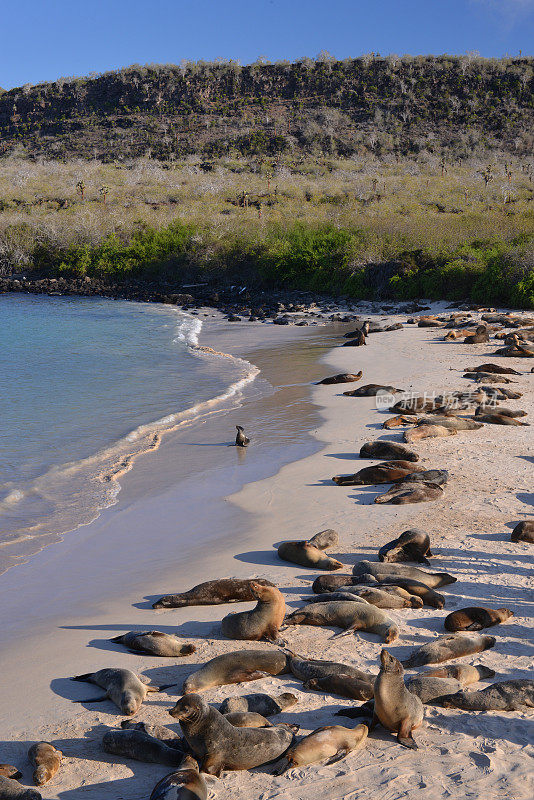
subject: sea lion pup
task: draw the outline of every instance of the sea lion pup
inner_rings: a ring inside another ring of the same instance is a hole
[[[421,472],[409,474],[396,484],[396,485],[414,483],[427,483],[436,484],[439,486],[443,486],[448,483],[449,475],[448,470],[440,469],[432,469],[430,470],[422,470]]]
[[[373,575],[379,579],[386,578],[400,577],[414,579],[420,581],[430,588],[437,588],[457,582],[457,578],[447,573],[443,573],[429,572],[416,567],[407,566],[403,564],[372,562],[365,560],[355,563],[353,569],[353,576],[363,575],[367,573]]]
[[[279,714],[286,709],[289,708],[298,702],[298,698],[293,694],[286,692],[274,697],[266,694],[260,693],[232,697],[224,700],[219,709],[221,713],[225,714],[241,712],[253,712],[266,717]]]
[[[345,674],[330,675],[320,678],[312,678],[304,683],[304,688],[311,689],[316,691],[339,695],[354,700],[368,700],[373,697],[373,684],[366,681],[362,681]]]
[[[413,528],[405,531],[396,539],[384,545],[379,549],[378,556],[380,562],[399,562],[414,561],[420,563],[429,564],[428,558],[433,556],[430,550],[430,536],[424,531],[417,528]]]
[[[449,708],[456,708],[471,711],[524,711],[534,707],[534,679],[517,679],[494,683],[483,689],[472,691],[465,691],[461,690],[453,694],[448,694],[434,699],[434,704]]]
[[[445,619],[444,624],[445,629],[452,632],[463,631],[476,631],[507,621],[509,618],[515,616],[513,612],[506,608],[493,609],[482,607],[468,607],[451,612]]]
[[[256,680],[271,675],[277,675],[287,673],[289,668],[287,655],[279,650],[240,650],[234,652],[223,654],[212,659],[185,680],[183,686],[183,694],[194,693],[214,687]]]
[[[244,430],[242,426],[236,425],[237,433],[236,438],[235,445],[239,447],[246,447],[250,443],[250,439],[245,435]]]
[[[219,711],[208,705],[198,694],[188,694],[180,699],[168,713],[178,720],[191,750],[202,760],[200,768],[204,772],[217,776],[224,770],[247,770],[275,760],[284,754],[292,742],[294,734],[285,727],[275,726],[264,728],[235,728]]]
[[[376,396],[380,392],[385,392],[391,394],[405,391],[403,389],[399,389],[392,386],[371,383],[371,384],[364,385],[354,390],[343,392],[343,396],[358,397],[371,397]]]
[[[391,429],[402,426],[409,425],[415,425],[417,422],[417,416],[411,415],[397,415],[397,416],[390,418],[383,423],[382,428],[385,429]]]
[[[17,780],[22,777],[22,773],[15,767],[11,765],[2,763],[0,766],[0,776],[12,779],[13,780]]]
[[[224,714],[225,718],[235,727],[240,728],[259,728],[272,727],[273,725],[270,721],[263,716],[255,712],[250,712],[231,712]]]
[[[422,439],[452,436],[457,434],[457,430],[439,425],[435,424],[427,424],[425,423],[404,432],[403,437],[405,442],[409,444],[418,441]]]
[[[275,587],[268,587],[252,582],[251,586],[253,593],[258,601],[254,610],[230,614],[223,618],[221,625],[223,635],[227,638],[232,639],[256,641],[265,640],[274,642],[278,640],[279,629],[283,622],[285,614],[285,600],[280,591]]]
[[[354,382],[362,378],[362,373],[361,369],[357,374],[347,373],[343,373],[323,379],[314,385],[327,385],[345,383]]]
[[[322,550],[306,541],[291,541],[287,542],[283,542],[277,549],[278,554],[281,559],[293,563],[309,568],[330,571],[336,570],[343,567],[342,563],[326,555]]]
[[[423,469],[407,461],[399,460],[395,461],[388,461],[372,466],[363,468],[354,474],[334,476],[332,479],[334,483],[341,486],[350,485],[375,485],[400,481],[415,472],[419,472]]]
[[[336,635],[337,637],[347,635],[353,632],[362,630],[374,633],[383,638],[386,643],[394,641],[399,635],[398,627],[382,610],[361,600],[359,601],[335,601],[324,603],[313,603],[295,611],[286,618],[286,625],[336,626],[343,628],[343,633]]]
[[[102,739],[102,745],[105,752],[143,762],[163,764],[169,766],[178,766],[183,759],[184,753],[182,749],[170,747],[161,740],[151,736],[139,729],[107,730]]]
[[[521,542],[534,543],[534,520],[520,521],[514,528],[511,534],[510,540],[513,542]]]
[[[34,769],[33,776],[34,785],[40,786],[49,782],[55,775],[59,769],[63,754],[50,743],[42,741],[31,746],[28,752],[28,757]]]
[[[322,550],[339,545],[339,535],[334,529],[326,529],[319,532],[308,540],[308,544]]]
[[[422,608],[423,603],[421,598],[409,595],[404,597],[394,593],[383,591],[379,588],[351,586],[341,587],[339,591],[335,592],[327,592],[322,594],[314,595],[305,599],[307,603],[325,602],[354,600],[358,598],[379,608],[386,609],[396,609],[408,607],[417,608]]]
[[[439,499],[443,493],[443,488],[436,483],[426,481],[414,482],[402,482],[391,487],[391,489],[375,498],[373,502],[377,504],[389,503],[392,504],[410,504],[429,501]]]
[[[409,691],[420,699],[423,704],[427,703],[442,695],[456,692],[460,690],[462,686],[458,680],[451,678],[447,678],[427,676],[416,676],[407,681],[406,686]]]
[[[264,586],[275,586],[270,581],[263,579],[249,579],[226,578],[208,581],[197,585],[188,591],[182,593],[165,595],[151,605],[153,609],[169,608],[179,608],[191,606],[213,605],[237,602],[247,602],[255,600],[251,587],[252,580]]]
[[[141,679],[148,680],[144,676],[140,677],[128,669],[105,668],[98,671],[73,677],[72,680],[81,681],[92,683],[106,690],[106,695],[99,697],[76,701],[81,703],[98,702],[109,699],[120,709],[123,714],[130,716],[138,711],[149,692],[159,692],[163,687],[148,685]]]
[[[483,424],[472,419],[451,416],[433,415],[426,415],[418,419],[417,425],[436,425],[458,431],[471,430],[476,430],[482,428]]]
[[[378,440],[365,443],[360,449],[359,454],[361,458],[371,458],[391,460],[404,460],[410,462],[415,462],[419,461],[419,455],[401,444],[395,442],[382,440]]]
[[[4,776],[0,775],[0,796],[1,800],[42,800],[42,796],[38,791],[21,786],[17,780]]]
[[[374,710],[375,718],[387,729],[397,734],[397,739],[400,744],[411,749],[417,749],[417,745],[413,738],[412,731],[422,724],[424,714],[423,705],[420,699],[413,694],[406,688],[403,678],[404,670],[400,661],[390,654],[387,650],[383,649],[380,656],[381,660],[381,668],[374,685]]]
[[[373,684],[376,676],[365,672],[355,667],[337,662],[307,658],[288,651],[290,669],[294,677],[303,682],[306,682],[313,679],[320,679],[337,675],[342,675],[350,677],[361,682]]]
[[[496,642],[496,638],[488,635],[461,633],[443,635],[413,651],[408,658],[402,662],[405,667],[412,668],[454,659],[480,652],[492,648]]]
[[[205,779],[200,775],[198,764],[190,755],[184,757],[179,769],[176,771],[167,775],[158,782],[154,788],[150,796],[150,800],[207,800],[209,792]]]
[[[121,720],[121,729],[141,731],[148,736],[159,740],[171,748],[183,751],[184,745],[182,738],[176,733],[168,727],[156,724],[152,724],[142,721],[137,723],[130,720]]]
[[[474,335],[466,336],[463,341],[464,344],[473,344],[489,342],[489,335],[487,327],[483,325],[479,325],[476,329]]]
[[[353,338],[343,344],[344,347],[351,346],[361,346],[366,345],[366,338],[369,333],[369,322],[364,322],[361,328],[356,330],[349,335]],[[348,334],[345,334],[345,338],[348,338]]]
[[[465,368],[465,372],[481,372],[499,374],[513,374],[518,375],[522,373],[510,368],[498,365],[491,363],[486,363],[475,367]]]
[[[445,607],[445,597],[422,582],[414,579],[391,575],[391,576],[383,576],[379,582],[375,585],[381,590],[387,591],[390,590],[404,591],[420,599],[425,606],[441,609]],[[364,580],[361,582],[367,583],[366,576],[361,576]]]
[[[196,651],[195,645],[191,644],[185,644],[179,640],[176,636],[158,631],[153,631],[137,632],[133,631],[113,638],[109,641],[120,643],[126,647],[132,652],[136,653],[140,652],[162,657],[181,657],[189,655]]]
[[[450,664],[432,668],[420,673],[418,677],[426,678],[427,677],[452,678],[456,679],[463,687],[495,676],[495,671],[492,669],[483,665],[474,666],[463,664]]]
[[[295,767],[300,767],[326,760],[326,764],[332,764],[343,759],[349,753],[361,749],[365,744],[368,734],[368,726],[363,723],[353,728],[348,728],[341,726],[324,726],[314,731],[288,750],[286,754],[287,763],[277,768],[273,774],[278,776],[282,774],[288,769]]]

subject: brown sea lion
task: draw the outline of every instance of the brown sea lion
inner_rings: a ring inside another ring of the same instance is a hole
[[[218,656],[210,660],[185,680],[183,687],[184,694],[203,691],[212,687],[251,681],[271,675],[283,674],[289,671],[288,659],[286,654],[279,650],[240,650]]]
[[[404,597],[394,593],[383,591],[379,588],[360,586],[348,586],[340,588],[338,592],[328,592],[312,596],[305,599],[307,603],[320,602],[343,601],[352,600],[359,598],[379,608],[386,609],[396,609],[408,607],[413,607],[421,608],[423,605],[421,598],[409,595]]]
[[[339,535],[334,529],[326,529],[319,532],[307,540],[309,544],[321,550],[324,550],[339,545]]]
[[[314,731],[288,750],[286,754],[287,762],[277,768],[273,774],[280,775],[289,768],[300,767],[326,760],[327,764],[335,763],[344,758],[349,753],[361,749],[365,744],[368,733],[368,726],[363,723],[353,728],[348,728],[341,726],[325,726]]]
[[[419,455],[401,444],[395,442],[383,440],[378,440],[365,443],[360,449],[359,454],[361,458],[371,458],[393,460],[399,459],[411,462],[415,462],[419,461]]]
[[[182,749],[175,747],[170,747],[161,740],[151,736],[139,729],[107,730],[102,739],[102,745],[105,752],[143,762],[162,764],[168,766],[179,766],[183,760],[184,754]]]
[[[426,415],[418,419],[418,425],[421,424],[438,425],[442,427],[449,428],[457,431],[472,430],[476,430],[483,427],[483,423],[470,419],[453,416],[433,415]]]
[[[244,430],[242,426],[236,425],[237,433],[235,443],[236,446],[241,447],[247,447],[251,440],[245,435]]]
[[[476,416],[481,421],[486,423],[513,426],[528,426],[530,423],[525,423],[513,417],[506,415],[501,415],[497,413],[481,413]]]
[[[405,667],[409,668],[422,666],[454,659],[480,652],[493,647],[496,642],[496,638],[488,635],[461,633],[455,633],[441,636],[413,651],[407,659],[402,662]]]
[[[397,416],[390,418],[383,423],[382,428],[387,429],[391,429],[402,426],[409,425],[415,425],[417,421],[417,416],[411,415],[397,415]]]
[[[517,679],[495,683],[483,689],[475,691],[459,691],[455,693],[435,698],[432,703],[448,708],[456,708],[471,711],[519,711],[524,712],[534,707],[534,679]]]
[[[221,625],[223,635],[227,638],[232,639],[256,641],[264,640],[277,641],[279,629],[283,622],[285,614],[285,600],[280,591],[275,587],[267,587],[253,582],[251,586],[253,593],[258,601],[254,609],[228,615],[222,621]]]
[[[187,755],[184,758],[178,770],[167,775],[159,781],[154,788],[150,796],[150,800],[207,800],[209,792],[208,787],[204,778],[199,772],[198,764],[191,756]]]
[[[475,367],[464,368],[466,372],[481,372],[499,374],[513,374],[518,375],[522,373],[510,368],[498,365],[491,363],[486,363]]]
[[[395,461],[388,461],[372,466],[363,468],[354,474],[347,475],[335,476],[331,479],[338,485],[375,485],[400,481],[407,476],[422,471],[422,467],[417,466],[408,461],[399,460]]]
[[[270,581],[263,579],[248,579],[226,578],[204,582],[183,593],[165,595],[151,605],[154,609],[223,604],[235,602],[247,602],[255,600],[251,587],[252,580],[265,586],[275,586]]]
[[[17,780],[4,776],[0,775],[0,797],[3,800],[42,800],[42,795],[37,791],[30,788],[23,787]]]
[[[386,503],[399,505],[404,504],[411,504],[430,501],[438,499],[443,495],[443,487],[433,482],[425,481],[413,482],[403,482],[396,484],[383,494],[375,498],[373,502],[377,504],[382,504]]]
[[[335,626],[343,628],[344,633],[337,636],[346,635],[352,632],[363,630],[374,633],[383,638],[388,644],[398,637],[399,632],[396,624],[376,606],[363,602],[352,601],[313,603],[295,611],[286,618],[285,625],[292,625]]]
[[[63,754],[50,743],[42,741],[31,746],[28,752],[28,757],[34,769],[33,776],[34,785],[40,786],[49,782],[59,770]]]
[[[308,568],[329,571],[337,570],[343,567],[342,563],[326,555],[323,551],[306,541],[291,541],[280,544],[277,551],[280,558],[282,559]]]
[[[418,728],[422,723],[424,715],[423,705],[420,699],[413,694],[406,688],[403,678],[404,670],[400,661],[390,654],[387,650],[383,649],[381,653],[381,668],[374,686],[374,712],[375,716],[385,728],[397,734],[397,741],[404,746],[413,749],[417,749],[417,745],[413,738],[412,731]]]
[[[485,680],[495,676],[495,671],[483,665],[474,666],[463,664],[450,664],[432,668],[423,672],[419,673],[419,676],[424,678],[429,677],[453,678],[459,681],[462,686],[468,686],[481,680]]]
[[[320,679],[337,675],[346,675],[361,682],[373,684],[376,676],[365,672],[353,666],[337,662],[307,658],[288,651],[289,653],[289,664],[292,674],[300,681],[305,682],[314,679]]]
[[[109,641],[120,643],[127,647],[130,651],[135,653],[140,652],[163,657],[183,657],[191,654],[196,651],[196,646],[192,644],[185,644],[174,635],[163,633],[159,631],[153,631],[137,632],[133,631],[113,638]]]
[[[413,528],[405,531],[396,539],[382,546],[378,552],[379,561],[384,562],[399,562],[414,561],[420,563],[429,564],[428,558],[433,556],[430,550],[430,536],[424,531],[417,528]]]
[[[420,568],[394,563],[371,562],[366,560],[362,560],[354,565],[353,570],[353,576],[362,575],[367,573],[381,579],[384,578],[400,577],[414,579],[420,581],[430,588],[437,588],[457,582],[458,579],[448,573],[429,572]]]
[[[236,728],[218,711],[208,705],[198,694],[188,694],[180,699],[168,713],[179,721],[184,735],[193,753],[201,759],[201,770],[209,774],[219,776],[223,770],[247,770],[275,760],[284,754],[292,742],[294,734],[286,728],[279,726],[264,728]]]
[[[184,751],[184,744],[182,738],[175,732],[168,727],[156,724],[151,724],[143,721],[139,722],[134,722],[131,720],[121,720],[121,728],[124,730],[138,730],[148,736],[159,740],[171,748]]]
[[[439,609],[445,608],[445,597],[422,582],[414,579],[391,575],[392,576],[383,576],[375,585],[380,589],[386,591],[394,589],[398,591],[403,590],[421,600],[423,605]],[[366,576],[362,576],[364,584],[366,582]]]
[[[445,619],[444,624],[445,629],[452,632],[463,631],[476,631],[504,622],[514,615],[513,612],[506,608],[493,609],[481,607],[468,607],[451,612]]]
[[[461,685],[459,681],[452,678],[448,678],[425,676],[416,676],[406,682],[406,686],[409,691],[420,699],[423,704],[427,703],[442,695],[456,692],[461,689]]]
[[[73,677],[72,680],[81,681],[92,683],[106,690],[106,694],[100,697],[77,701],[82,703],[99,702],[109,699],[120,709],[123,714],[130,716],[136,713],[149,692],[159,692],[161,687],[146,684],[142,681],[148,680],[143,676],[139,676],[127,669],[105,668],[93,673],[89,673]]]
[[[343,396],[358,397],[374,397],[380,392],[391,394],[399,393],[404,391],[403,389],[399,389],[392,386],[386,385],[375,384],[371,384],[363,385],[354,390],[343,392]]]
[[[361,369],[357,374],[347,373],[343,373],[332,376],[324,379],[316,383],[316,385],[327,385],[345,383],[354,382],[362,378],[362,373]]]
[[[241,696],[236,696],[225,699],[218,710],[224,714],[243,712],[254,712],[266,717],[278,714],[297,703],[299,699],[293,694],[286,692],[274,697],[261,693],[257,693]]]
[[[435,424],[419,424],[418,426],[404,432],[403,437],[406,443],[410,444],[423,439],[430,438],[446,437],[456,435],[458,434],[456,429]]]
[[[518,523],[514,528],[511,534],[511,542],[521,542],[534,543],[534,520],[526,520]]]
[[[231,712],[224,714],[225,718],[235,727],[242,728],[259,728],[272,727],[272,723],[263,716],[255,712]]]
[[[373,697],[373,684],[366,681],[362,681],[345,674],[339,674],[337,675],[329,675],[322,678],[313,678],[305,682],[304,687],[308,689],[338,695],[355,700],[368,700]]]
[[[525,411],[517,409],[515,410],[500,406],[496,407],[488,404],[481,404],[475,410],[475,416],[484,415],[490,415],[507,416],[515,418],[520,418],[528,415]]]
[[[17,780],[22,777],[22,773],[15,767],[11,765],[3,763],[0,763],[0,776],[12,779],[13,780]]]
[[[463,342],[465,344],[471,344],[484,343],[489,341],[489,335],[487,327],[483,325],[479,325],[476,329],[474,334],[466,337]]]
[[[337,591],[340,587],[347,586],[353,582],[351,575],[335,573],[335,574],[319,575],[314,581],[312,585],[312,591],[317,594],[321,594],[327,592]]]

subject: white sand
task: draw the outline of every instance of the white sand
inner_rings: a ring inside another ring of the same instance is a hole
[[[346,386],[321,386],[313,390],[315,402],[321,405],[324,422],[314,434],[325,446],[319,453],[283,467],[275,477],[250,484],[227,501],[234,513],[222,521],[245,519],[251,529],[237,528],[233,550],[225,557],[211,549],[173,585],[160,585],[159,593],[184,590],[200,580],[225,575],[270,577],[285,593],[289,611],[310,593],[311,580],[318,574],[280,562],[272,545],[285,539],[304,538],[328,526],[338,530],[343,544],[334,555],[346,565],[345,573],[361,558],[376,560],[379,546],[415,524],[430,532],[435,555],[432,570],[452,572],[459,581],[440,590],[447,598],[445,609],[387,611],[400,624],[400,638],[389,647],[398,658],[443,632],[442,618],[453,609],[468,605],[506,606],[516,614],[509,622],[488,631],[497,637],[496,648],[461,661],[495,668],[497,680],[529,676],[533,650],[529,643],[532,591],[529,579],[533,546],[508,541],[515,522],[532,518],[532,463],[534,451],[532,428],[490,425],[449,438],[421,441],[415,447],[426,466],[448,468],[451,480],[440,501],[403,507],[372,504],[376,487],[337,487],[329,480],[333,474],[352,472],[371,463],[356,458],[362,442],[378,438],[400,440],[401,434],[380,429],[386,415],[375,410],[374,399],[340,397]],[[49,739],[66,754],[60,773],[42,790],[43,798],[67,800],[146,800],[155,782],[170,769],[106,756],[99,745],[106,727],[120,725],[121,715],[109,702],[85,708],[70,705],[68,698],[96,696],[97,688],[52,679],[105,666],[124,666],[146,674],[159,683],[179,682],[199,665],[217,654],[251,646],[221,639],[219,621],[226,613],[251,606],[225,606],[174,610],[158,614],[131,604],[158,590],[154,576],[143,575],[141,568],[121,601],[103,605],[96,600],[85,630],[45,630],[31,655],[13,644],[4,674],[18,672],[19,682],[8,690],[7,706],[23,709],[18,727],[9,719],[10,734],[0,750],[0,761],[18,764],[27,783],[32,775],[26,757],[28,742]],[[425,724],[416,734],[419,751],[403,749],[389,733],[377,728],[363,750],[332,766],[316,765],[273,778],[271,766],[244,773],[227,773],[211,787],[221,800],[327,800],[367,798],[424,800],[483,797],[516,800],[531,797],[532,717],[516,712],[473,713],[426,706]],[[404,389],[436,391],[471,387],[461,370],[493,359],[494,344],[473,346],[442,342],[440,331],[407,327],[400,331],[371,335],[365,348],[335,348],[324,361],[324,374],[363,369],[362,383],[388,383]],[[206,700],[215,703],[234,693],[296,691],[300,702],[279,719],[299,723],[304,734],[324,724],[354,724],[332,713],[355,702],[308,691],[288,675],[205,692]],[[294,651],[314,657],[336,659],[376,673],[381,645],[376,636],[364,633],[331,641],[332,628],[290,627],[283,634]],[[174,630],[199,646],[196,653],[176,664],[106,649],[105,640],[129,627]],[[110,519],[126,533],[129,525],[167,526],[172,518],[173,499],[171,490],[166,498]],[[146,701],[136,718],[169,724],[168,710],[180,695],[177,688]],[[534,418],[531,374],[513,377],[524,398],[505,404],[526,410]],[[47,697],[27,708],[23,684],[38,682]],[[533,363],[527,359],[500,359],[499,363],[527,372]],[[53,577],[54,555],[64,544],[49,549],[43,565]],[[81,550],[72,540],[73,556]]]

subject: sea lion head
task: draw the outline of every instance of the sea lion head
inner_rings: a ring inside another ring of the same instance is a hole
[[[244,428],[242,426],[238,425],[236,425],[236,429],[241,432],[245,431],[244,430]]]
[[[510,610],[506,608],[499,608],[498,611],[501,617],[501,621],[504,621],[514,616],[514,613]]]
[[[51,777],[49,769],[45,765],[41,764],[42,765],[37,766],[33,773],[33,780],[35,784],[39,786],[43,785],[49,781]]]
[[[197,694],[188,694],[183,696],[169,712],[170,715],[178,719],[182,722],[193,723],[198,721],[204,716],[208,709],[207,703]]]
[[[272,599],[273,595],[273,587],[264,586],[254,581],[250,581],[250,587],[251,591],[254,597],[261,601],[266,601]]]
[[[122,693],[121,700],[121,710],[125,715],[130,716],[136,713],[140,705],[139,700],[130,689]]]
[[[476,667],[479,674],[479,679],[482,680],[495,677],[496,671],[484,665],[480,665]]]
[[[400,661],[393,656],[386,649],[382,649],[380,656],[381,662],[381,667],[383,671],[392,674],[396,674],[401,675],[404,673],[404,669]]]

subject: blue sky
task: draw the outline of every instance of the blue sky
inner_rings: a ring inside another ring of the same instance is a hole
[[[231,58],[247,64],[264,55],[269,60],[294,59],[326,50],[337,58],[354,57],[368,52],[425,54],[460,53],[475,50],[486,56],[534,54],[534,0],[17,0],[3,5],[1,18],[2,40],[0,51],[0,86],[4,88],[109,70],[135,63],[178,63],[182,60]]]

